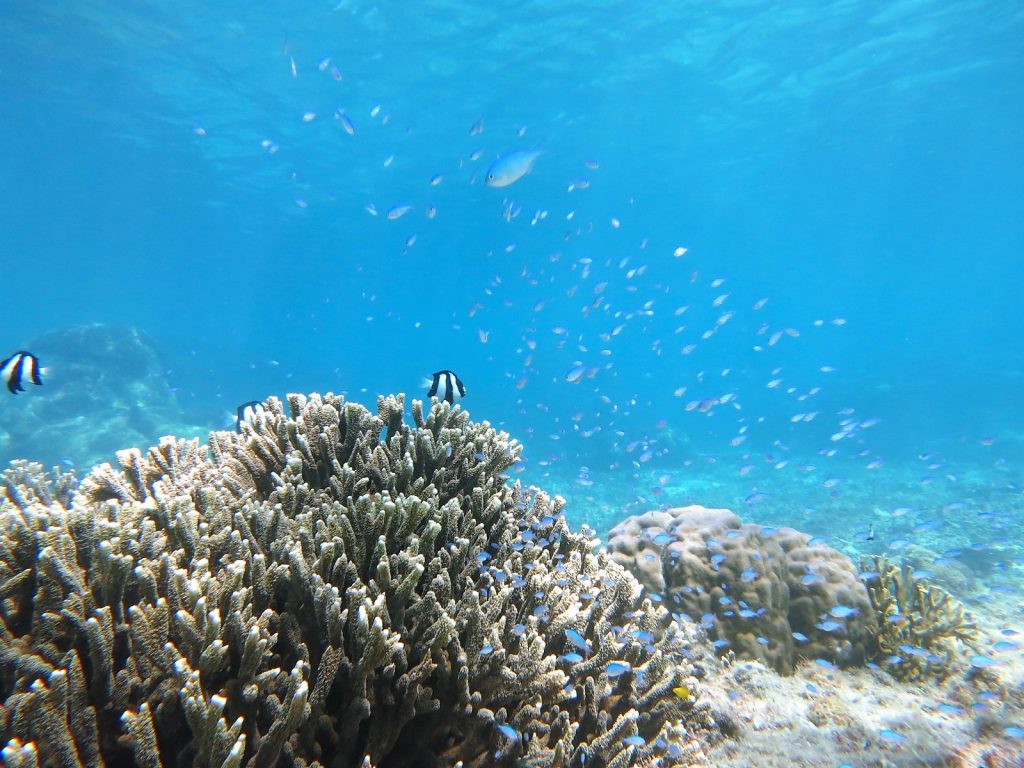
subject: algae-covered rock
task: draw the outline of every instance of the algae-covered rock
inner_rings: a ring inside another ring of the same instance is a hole
[[[700,689],[708,665],[697,631],[642,595],[639,583],[598,548],[595,538],[568,529],[560,500],[506,481],[521,448],[506,435],[441,402],[426,412],[414,401],[412,427],[404,422],[402,396],[379,399],[377,415],[333,395],[290,396],[290,416],[276,398],[240,433],[214,432],[209,446],[167,438],[147,452],[122,451],[118,466],[97,466],[72,493],[66,478],[45,480],[38,466],[8,471],[0,498],[0,741],[10,764],[186,766],[569,766],[686,765],[700,760],[703,747],[718,734]]]

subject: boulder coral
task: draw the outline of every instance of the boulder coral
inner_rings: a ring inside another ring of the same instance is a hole
[[[722,654],[732,652],[742,659],[756,660],[788,675],[801,659],[823,659],[843,667],[861,664],[873,654],[876,629],[875,612],[854,563],[845,555],[792,528],[772,528],[743,522],[730,510],[691,506],[644,513],[627,519],[611,530],[608,547],[613,560],[630,570],[648,590],[672,609],[702,623]]]
[[[508,481],[506,474],[521,452],[514,440],[445,403],[412,404],[413,425],[405,424],[403,396],[379,398],[377,414],[334,395],[313,395],[274,400],[240,433],[214,432],[208,444],[166,438],[148,452],[120,451],[117,466],[99,465],[77,485],[65,476],[45,476],[38,465],[19,464],[4,472],[0,487],[0,738],[7,766],[325,766],[573,766],[684,765],[699,761],[704,746],[721,736],[701,695],[701,681],[715,659],[705,656],[700,631],[646,597],[635,579],[600,549],[589,531],[570,531],[558,499]]]

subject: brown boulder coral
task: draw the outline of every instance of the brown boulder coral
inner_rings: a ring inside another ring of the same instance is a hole
[[[614,560],[630,570],[649,591],[661,595],[666,605],[701,622],[722,653],[733,651],[738,657],[759,661],[787,675],[801,659],[822,659],[844,666],[861,664],[873,653],[876,622],[871,602],[852,561],[845,555],[792,528],[772,528],[744,523],[730,510],[691,506],[647,513],[627,519],[611,530],[608,547]]]
[[[675,621],[586,535],[569,530],[558,499],[508,483],[505,474],[521,450],[513,440],[444,403],[411,407],[415,426],[403,423],[403,397],[379,398],[377,415],[333,395],[289,396],[290,417],[276,398],[242,433],[212,433],[209,453],[195,441],[164,440],[145,455],[132,449],[119,454],[120,470],[103,464],[83,480],[72,498],[65,478],[46,483],[38,467],[21,466],[5,473],[0,509],[0,736],[7,766],[250,766],[608,766],[690,764],[718,731],[699,695],[703,663],[695,628]]]

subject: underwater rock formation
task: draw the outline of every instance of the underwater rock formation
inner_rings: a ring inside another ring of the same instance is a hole
[[[242,433],[213,432],[209,452],[197,442],[167,438],[145,455],[134,449],[118,453],[120,468],[99,465],[73,491],[67,477],[44,478],[38,466],[20,465],[4,473],[0,499],[0,737],[7,765],[250,766],[571,766],[686,765],[699,760],[704,745],[720,737],[699,683],[714,662],[694,626],[674,620],[587,534],[570,531],[559,499],[509,483],[504,473],[518,458],[517,443],[445,403],[412,406],[413,427],[403,422],[403,397],[379,398],[377,415],[331,394],[289,397],[290,418],[276,399]]]
[[[877,621],[867,593],[850,558],[825,544],[811,543],[809,536],[791,528],[771,528],[743,522],[729,510],[690,506],[632,516],[611,530],[608,546],[612,559],[630,570],[649,591],[661,596],[666,605],[701,622],[722,654],[732,651],[741,659],[757,660],[787,675],[801,659],[824,659],[841,666],[861,665],[872,653]]]
[[[40,357],[43,366],[53,370],[43,377],[43,386],[19,397],[0,399],[0,463],[26,457],[53,465],[66,458],[84,467],[113,457],[115,451],[129,445],[148,445],[168,432],[193,436],[207,432],[187,423],[177,403],[151,339],[138,329],[102,324],[95,324],[70,327],[40,336],[25,345]]]
[[[940,587],[923,578],[916,577],[910,564],[896,565],[883,557],[875,556],[863,566],[878,576],[868,584],[868,593],[879,622],[877,640],[879,661],[898,679],[916,681],[931,679],[944,680],[952,674],[963,655],[963,650],[979,640],[978,630],[972,618],[961,603]]]

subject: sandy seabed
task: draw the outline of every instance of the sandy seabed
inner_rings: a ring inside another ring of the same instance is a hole
[[[793,676],[784,677],[756,662],[739,661],[726,664],[706,681],[701,696],[713,702],[731,736],[708,753],[708,764],[721,768],[820,768],[846,766],[853,768],[944,766],[952,768],[1024,768],[1024,654],[1017,650],[995,655],[996,665],[982,669],[965,665],[944,682],[902,683],[881,669],[840,670],[809,662],[799,666]],[[977,647],[989,648],[999,639],[1011,616],[1020,614],[1016,599],[990,603],[982,612],[972,608],[983,636]]]

